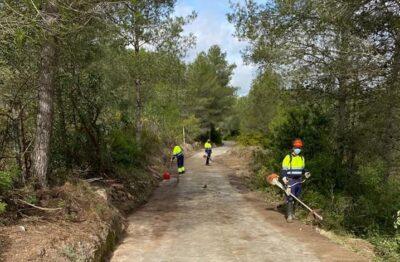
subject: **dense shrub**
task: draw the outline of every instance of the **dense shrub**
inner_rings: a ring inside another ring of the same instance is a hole
[[[376,253],[386,261],[400,261],[400,234],[395,235],[397,236],[381,236],[377,235],[370,238],[373,244],[375,245]]]
[[[365,237],[378,234],[394,235],[395,214],[400,208],[400,181],[390,174],[387,163],[378,157],[372,158],[363,150],[356,151],[356,157],[352,166],[338,156],[332,133],[332,124],[329,117],[329,111],[317,106],[306,105],[301,107],[289,108],[285,114],[281,115],[279,121],[273,122],[269,133],[262,138],[258,138],[259,141],[267,141],[265,148],[269,151],[261,157],[256,155],[253,166],[257,166],[253,181],[257,188],[265,186],[261,173],[265,174],[266,170],[279,172],[281,168],[281,162],[284,156],[290,152],[292,139],[298,137],[304,139],[305,145],[303,152],[306,160],[306,167],[314,175],[304,186],[303,197],[311,206],[321,209],[325,218],[323,225],[327,228],[339,231],[343,230]],[[246,145],[247,140],[243,140]]]
[[[236,140],[242,145],[250,146],[261,145],[266,143],[265,135],[260,132],[254,132],[250,133],[244,133],[237,136]]]
[[[133,131],[125,130],[115,130],[110,136],[110,152],[111,160],[113,164],[128,167],[134,165],[140,165],[143,159],[143,155],[141,153],[140,149],[135,140],[135,134]]]
[[[17,170],[13,170],[15,171],[0,171],[0,213],[1,215],[4,211],[5,212],[7,205],[6,203],[2,202],[2,196],[8,192],[12,188],[14,180],[14,179],[17,175]]]
[[[382,161],[372,161],[374,162],[364,164],[359,167],[357,172],[355,181],[350,180],[350,182],[348,194],[353,196],[352,206],[347,211],[347,215],[345,223],[346,227],[358,234],[366,235],[377,232],[393,233],[396,212],[400,209],[400,182],[392,178],[385,179],[386,167]]]
[[[5,212],[7,205],[7,204],[0,201],[0,215]]]
[[[221,132],[221,131],[216,129],[215,126],[212,126],[208,131],[199,135],[197,139],[203,143],[207,141],[209,139],[211,139],[212,142],[218,145],[221,145],[223,136]]]
[[[0,171],[0,193],[3,193],[8,190],[11,189],[13,181],[14,176],[15,178],[15,173],[7,171]]]

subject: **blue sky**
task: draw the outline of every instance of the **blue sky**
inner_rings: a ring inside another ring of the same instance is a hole
[[[199,52],[207,50],[211,45],[218,44],[227,55],[228,62],[237,64],[231,84],[234,86],[239,88],[238,94],[243,95],[247,94],[251,84],[252,79],[255,77],[256,71],[256,67],[253,65],[244,65],[240,51],[246,46],[246,43],[240,41],[233,36],[235,29],[227,20],[226,14],[230,11],[230,7],[229,0],[177,0],[176,14],[182,16],[190,14],[193,10],[197,12],[198,16],[194,22],[184,28],[187,33],[193,33],[197,39],[197,44],[195,48],[188,53],[187,61],[193,61],[193,60]],[[243,0],[239,2],[245,2]]]

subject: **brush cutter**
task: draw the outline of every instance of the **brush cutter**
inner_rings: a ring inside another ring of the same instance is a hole
[[[292,187],[298,185],[298,184],[302,184],[306,182],[308,179],[305,179],[301,181],[293,184],[291,185]]]
[[[275,186],[276,186],[283,190],[287,194],[294,198],[297,201],[308,210],[317,218],[322,221],[323,219],[323,217],[317,213],[303,202],[291,193],[288,194],[286,188],[279,181],[279,176],[276,174],[272,174],[268,176],[267,177],[267,182],[272,185]]]

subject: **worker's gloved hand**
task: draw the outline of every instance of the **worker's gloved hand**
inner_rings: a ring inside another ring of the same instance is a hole
[[[283,177],[282,180],[286,186],[289,182],[289,179],[287,177]]]
[[[305,175],[306,179],[310,178],[311,177],[311,173],[310,172],[306,172]]]
[[[286,195],[289,196],[290,196],[291,192],[291,188],[292,187],[288,186],[285,191]]]

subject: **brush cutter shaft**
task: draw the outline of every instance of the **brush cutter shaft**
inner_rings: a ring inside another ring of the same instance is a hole
[[[323,219],[323,217],[315,212],[315,211],[308,206],[293,194],[291,192],[290,195],[292,197],[302,205],[308,210],[313,213],[316,217],[322,221]],[[284,191],[286,192],[286,189],[277,179],[273,179],[270,183],[278,187]]]
[[[312,209],[299,199],[291,193],[290,192],[290,196],[291,196],[297,201],[301,204],[308,210],[313,213],[316,217],[322,221],[323,219],[323,217],[322,216],[318,214]]]
[[[304,183],[308,180],[306,179],[300,182],[295,183],[292,185],[290,186],[293,186]]]

